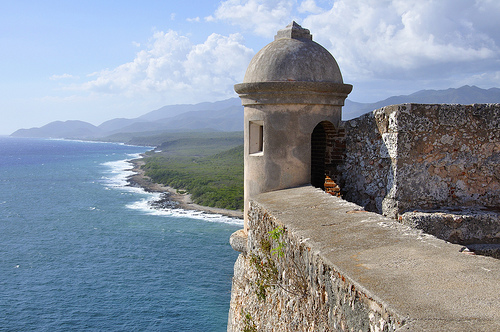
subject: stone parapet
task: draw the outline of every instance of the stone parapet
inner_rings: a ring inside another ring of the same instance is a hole
[[[342,176],[341,186],[345,198],[364,206],[369,209],[397,219],[401,213],[415,209],[432,209],[456,207],[487,207],[494,208],[500,206],[500,104],[449,105],[445,104],[402,104],[385,107],[344,123],[346,134],[346,147],[345,160],[340,169]]]
[[[462,250],[462,246],[449,243],[380,215],[365,211],[358,205],[327,194],[309,186],[259,194],[251,200],[249,210],[249,227],[246,254],[240,254],[235,266],[228,331],[453,331],[500,331],[500,261],[489,257],[470,255]]]

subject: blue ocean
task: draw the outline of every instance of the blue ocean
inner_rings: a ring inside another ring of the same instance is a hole
[[[156,210],[149,207],[148,202],[158,197],[140,189],[126,186],[126,177],[131,174],[131,165],[126,161],[137,157],[149,148],[116,144],[58,140],[27,139],[0,137],[0,331],[225,331],[230,298],[231,279],[237,254],[228,244],[230,234],[243,226],[240,220],[221,216],[180,210]]]

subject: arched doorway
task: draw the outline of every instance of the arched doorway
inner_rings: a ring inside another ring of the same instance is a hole
[[[344,158],[343,157],[345,148],[343,131],[337,130],[331,122],[327,121],[322,121],[315,127],[311,135],[311,184],[315,187],[320,188],[324,190],[325,178],[327,176],[331,177],[338,185],[339,179],[337,168]]]

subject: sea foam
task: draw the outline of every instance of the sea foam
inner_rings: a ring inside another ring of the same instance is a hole
[[[129,161],[140,157],[140,154],[130,154],[130,159],[128,159],[106,162],[102,164],[107,169],[104,171],[104,175],[101,179],[102,181],[107,187],[116,188],[129,191],[138,192],[145,191],[140,188],[130,186],[128,182],[128,178],[136,173],[133,170],[132,172],[133,166]]]
[[[158,200],[160,198],[160,194],[151,194],[151,197],[142,199],[133,203],[127,205],[127,209],[128,208],[141,211],[149,215],[165,216],[172,217],[184,217],[201,220],[208,222],[214,222],[231,224],[236,225],[243,225],[243,221],[241,219],[224,216],[220,214],[213,214],[195,210],[189,210],[178,208],[163,208],[159,209],[151,206],[151,202]]]

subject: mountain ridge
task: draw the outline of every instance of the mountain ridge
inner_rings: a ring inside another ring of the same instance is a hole
[[[222,131],[243,131],[243,108],[239,98],[235,97],[215,102],[205,102],[194,104],[188,104],[168,105],[146,113],[134,119],[117,118],[106,121],[97,126],[79,120],[55,121],[39,128],[20,129],[9,136],[22,137],[84,139],[96,139],[105,140],[106,137],[123,133],[133,135],[173,131],[197,131],[201,130]],[[483,89],[476,86],[465,85],[461,87],[442,90],[421,90],[409,95],[392,96],[383,100],[372,103],[359,103],[347,99],[343,111],[342,119],[347,120],[358,117],[363,114],[388,105],[406,103],[424,103],[429,104],[440,103],[461,104],[484,103],[500,103],[500,88]]]
[[[450,88],[443,90],[431,90],[433,89],[420,90],[409,95],[392,96],[383,100],[373,103],[357,103],[346,99],[346,104],[343,109],[343,120],[348,120],[359,116],[363,114],[385,106],[404,103],[444,104],[442,103],[453,104],[495,103],[500,103],[500,89],[495,87],[487,89],[482,89],[476,86],[465,85],[458,88]]]

